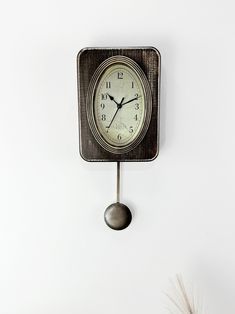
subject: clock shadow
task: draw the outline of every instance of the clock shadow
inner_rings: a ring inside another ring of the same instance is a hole
[[[174,138],[174,133],[176,123],[175,116],[175,112],[176,108],[175,105],[177,98],[176,94],[177,88],[177,81],[178,79],[176,70],[177,58],[178,53],[175,48],[176,44],[171,40],[169,41],[162,41],[158,48],[161,54],[161,65],[160,88],[160,115],[159,150],[159,154],[161,154],[161,150],[166,146],[164,145],[170,146]]]

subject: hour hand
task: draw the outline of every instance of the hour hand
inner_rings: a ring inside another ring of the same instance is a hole
[[[115,99],[114,98],[114,97],[107,93],[107,94],[111,101],[113,101],[118,105],[119,105]]]

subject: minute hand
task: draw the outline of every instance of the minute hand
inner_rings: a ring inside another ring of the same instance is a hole
[[[122,106],[131,102],[138,99],[140,96],[138,97],[136,97],[122,104]]]

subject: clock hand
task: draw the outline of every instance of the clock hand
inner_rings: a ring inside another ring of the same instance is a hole
[[[116,111],[109,125],[110,126],[106,126],[107,129],[109,129],[113,121],[116,116],[118,111],[121,109],[123,100],[124,100],[124,97],[123,97],[120,104],[119,103]]]
[[[113,96],[112,96],[107,93],[108,97],[109,95],[110,100],[115,102],[117,105],[118,106],[119,105],[116,100],[115,100]]]
[[[122,106],[131,102],[135,100],[136,100],[142,96],[137,96],[139,97],[136,97],[122,104]]]

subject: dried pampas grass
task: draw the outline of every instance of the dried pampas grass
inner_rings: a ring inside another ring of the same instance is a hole
[[[195,302],[195,296],[188,293],[185,287],[182,277],[179,275],[177,275],[176,280],[172,282],[172,293],[167,295],[171,302],[171,307],[172,308],[168,309],[171,314],[203,314],[201,309],[200,311],[199,308],[199,304]]]

